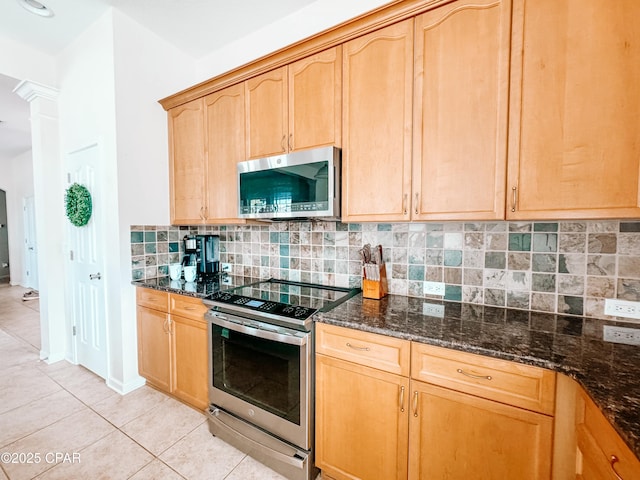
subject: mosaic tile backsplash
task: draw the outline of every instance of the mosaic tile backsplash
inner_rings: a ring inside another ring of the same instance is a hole
[[[613,298],[640,301],[640,222],[614,221],[587,221],[583,222],[517,222],[439,223],[378,223],[346,224],[331,222],[281,222],[255,226],[131,226],[132,278],[136,280],[168,275],[168,264],[182,260],[183,237],[188,234],[216,234],[220,236],[221,261],[233,264],[233,273],[262,278],[270,277],[341,286],[360,286],[361,280],[358,250],[365,244],[382,245],[391,294],[430,298],[423,294],[423,281],[445,282],[445,299],[450,300],[539,311],[604,318],[604,298]]]

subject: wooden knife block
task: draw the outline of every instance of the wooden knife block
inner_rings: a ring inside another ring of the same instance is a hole
[[[386,274],[386,265],[382,264],[380,267],[380,280],[376,281],[363,278],[362,283],[363,298],[376,299],[380,299],[384,297],[388,294],[388,284]]]

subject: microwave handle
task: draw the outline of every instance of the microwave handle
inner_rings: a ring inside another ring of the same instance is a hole
[[[303,346],[307,344],[307,335],[300,337],[278,333],[249,326],[237,323],[227,318],[232,316],[228,316],[217,313],[210,313],[211,321],[215,325],[229,329],[237,332],[264,339],[297,346]]]

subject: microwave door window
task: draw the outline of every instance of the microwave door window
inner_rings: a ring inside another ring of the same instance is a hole
[[[328,181],[328,170],[327,161],[297,165],[252,172],[242,173],[240,177],[240,185],[241,207],[249,207],[251,213],[272,213],[276,211],[291,211],[291,204],[298,205],[320,203],[327,203]]]

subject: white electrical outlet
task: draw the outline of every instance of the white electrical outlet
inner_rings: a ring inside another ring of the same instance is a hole
[[[423,315],[442,318],[444,317],[444,312],[445,310],[444,305],[425,302],[423,305]]]
[[[605,325],[603,328],[603,337],[605,341],[640,346],[640,328],[633,328],[621,327]]]
[[[616,299],[605,299],[605,308],[604,313],[611,316],[640,319],[640,302],[636,302]]]
[[[425,295],[429,295],[444,296],[445,294],[445,284],[441,282],[424,281],[424,289],[423,291]]]
[[[232,264],[228,263],[222,263],[221,266],[221,271],[225,273],[231,273],[232,271]]]
[[[227,275],[226,275],[222,277],[222,284],[227,285],[231,285],[233,284],[233,280],[231,276]]]

